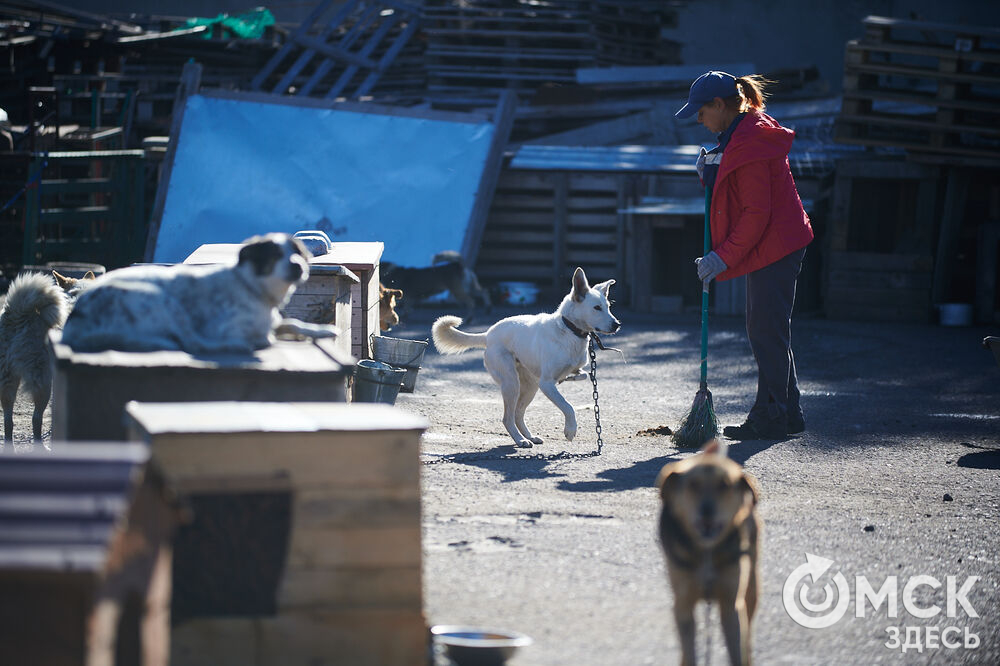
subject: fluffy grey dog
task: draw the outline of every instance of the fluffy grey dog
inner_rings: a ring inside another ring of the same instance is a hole
[[[298,285],[308,279],[309,253],[298,240],[283,233],[249,238],[240,250],[236,265],[191,266],[181,264],[169,266],[135,266],[112,271],[100,277],[81,292],[64,328],[61,341],[75,351],[90,352],[112,349],[126,351],[180,350],[193,354],[226,353],[248,353],[269,346],[278,334],[295,334],[313,338],[334,337],[339,332],[335,327],[282,318],[278,311]]]
[[[63,325],[69,308],[66,296],[50,276],[38,273],[24,273],[15,278],[10,287],[3,307],[0,311],[0,398],[4,419],[4,437],[6,441],[12,441],[14,403],[22,380],[33,398],[34,408],[32,423],[34,440],[41,440],[42,415],[49,402],[52,382],[52,367],[51,350],[47,344],[46,337],[49,330]]]

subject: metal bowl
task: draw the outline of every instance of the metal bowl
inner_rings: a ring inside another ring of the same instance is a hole
[[[520,647],[530,645],[533,641],[529,636],[515,632],[457,625],[436,625],[430,628],[435,641],[444,646],[446,655],[459,666],[502,666],[514,653]]]

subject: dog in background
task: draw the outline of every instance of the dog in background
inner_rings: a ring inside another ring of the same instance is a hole
[[[285,234],[269,234],[248,239],[240,249],[237,264],[201,266],[135,266],[112,271],[100,277],[80,293],[63,329],[62,342],[77,351],[90,352],[111,349],[130,351],[180,350],[193,354],[222,353],[249,353],[268,346],[280,335],[295,335],[313,338],[334,337],[339,331],[331,325],[313,324],[281,317],[278,310],[287,300],[297,285],[308,280],[308,252],[299,240]]]
[[[464,260],[459,252],[451,250],[436,253],[432,259],[432,265],[452,262],[459,263],[463,268],[462,292],[464,295],[452,293],[457,300],[464,303],[466,297],[482,302],[487,312],[492,311],[492,302],[489,291],[481,286],[477,276],[469,267],[465,265]]]
[[[0,397],[4,419],[4,441],[13,441],[13,413],[16,397],[22,381],[32,396],[34,405],[32,424],[33,437],[37,441],[41,440],[42,417],[50,399],[52,383],[52,365],[51,350],[46,341],[48,330],[64,325],[69,307],[66,295],[47,274],[35,273],[23,273],[12,281],[0,314]]]
[[[432,337],[438,351],[443,354],[455,354],[473,348],[485,348],[484,365],[495,382],[499,385],[504,403],[503,424],[517,447],[528,448],[543,442],[542,438],[533,436],[523,421],[525,410],[539,390],[562,411],[565,419],[564,434],[567,440],[573,440],[577,430],[577,421],[574,409],[558,390],[556,385],[564,379],[581,375],[580,369],[587,361],[587,342],[590,332],[616,333],[621,323],[611,314],[608,293],[615,280],[609,280],[590,287],[582,267],[574,271],[571,290],[553,314],[518,315],[499,320],[484,333],[472,334],[457,330],[462,320],[455,316],[442,316],[432,325]]]
[[[695,664],[695,605],[700,600],[717,602],[728,652],[733,666],[750,665],[752,620],[756,608],[760,582],[758,542],[762,524],[756,509],[759,497],[756,480],[737,463],[727,457],[725,448],[713,439],[698,453],[683,460],[665,465],[656,480],[662,502],[659,535],[666,559],[669,578],[675,599],[674,611],[682,648],[682,664],[687,666]]]
[[[488,291],[482,288],[474,273],[465,266],[460,254],[453,251],[444,251],[435,255],[431,266],[418,268],[398,266],[388,262],[383,262],[380,267],[382,279],[386,286],[402,290],[406,295],[407,302],[403,306],[404,313],[418,302],[447,290],[460,304],[465,305],[465,316],[468,320],[473,314],[476,304],[476,298],[482,301],[489,312],[493,307]]]
[[[398,289],[386,288],[380,281],[379,286],[379,314],[380,330],[384,332],[399,324],[399,316],[395,309],[398,301],[403,298],[403,291]]]
[[[93,271],[88,271],[80,278],[74,278],[62,275],[53,269],[52,274],[58,286],[69,296],[74,299],[78,296],[80,292],[96,279],[96,277]]]

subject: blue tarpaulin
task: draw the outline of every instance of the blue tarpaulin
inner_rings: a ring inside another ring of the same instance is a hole
[[[385,245],[384,259],[402,265],[426,266],[439,250],[461,250],[495,128],[484,116],[380,107],[366,104],[337,104],[320,100],[291,101],[287,98],[210,90],[187,99],[179,134],[170,139],[177,142],[151,260],[160,263],[178,263],[204,243],[237,243],[256,233],[321,229],[334,241],[382,241]]]

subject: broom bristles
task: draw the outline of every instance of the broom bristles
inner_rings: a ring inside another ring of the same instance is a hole
[[[674,444],[679,448],[699,448],[704,444],[718,435],[718,421],[716,416],[711,392],[706,388],[698,390],[691,409],[673,436]]]

